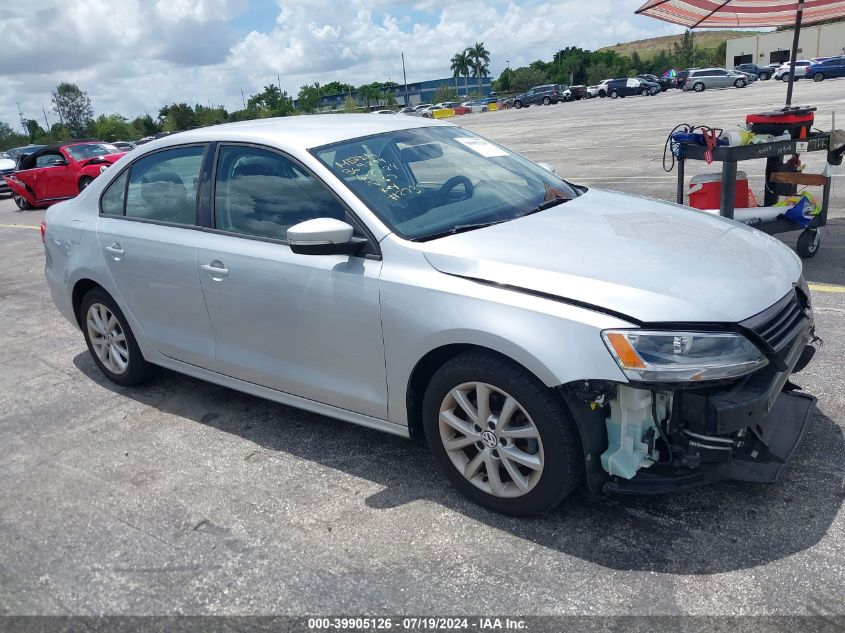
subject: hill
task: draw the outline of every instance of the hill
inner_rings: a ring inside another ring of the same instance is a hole
[[[671,51],[674,43],[681,43],[684,34],[678,34],[628,42],[602,48],[599,51],[613,51],[620,55],[630,56],[634,50],[644,59],[652,57],[662,50],[667,50]],[[731,39],[759,34],[761,31],[713,30],[702,29],[694,32],[695,43],[698,47],[715,49],[723,42]]]

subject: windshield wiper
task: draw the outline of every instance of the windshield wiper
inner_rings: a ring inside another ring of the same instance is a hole
[[[556,198],[551,200],[545,201],[541,203],[535,208],[524,213],[516,217],[525,217],[525,216],[540,212],[571,200],[571,198]]]
[[[461,224],[455,226],[445,231],[430,234],[415,238],[411,241],[426,241],[436,239],[474,230],[500,224],[510,220],[498,220],[486,222]]]

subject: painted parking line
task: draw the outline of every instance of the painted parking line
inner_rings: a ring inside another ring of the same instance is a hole
[[[40,226],[23,225],[7,224],[0,224],[0,228],[21,229],[40,230]]]
[[[845,293],[845,286],[833,284],[829,284],[809,283],[808,285],[811,291],[816,292],[841,293]]]

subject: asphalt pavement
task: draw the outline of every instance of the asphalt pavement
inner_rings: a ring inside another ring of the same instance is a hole
[[[435,471],[426,449],[397,438],[263,400],[165,371],[141,388],[122,388],[105,381],[89,357],[81,334],[54,310],[43,276],[43,251],[37,227],[44,211],[18,212],[10,199],[0,199],[0,251],[4,265],[0,291],[0,614],[460,614],[705,615],[843,614],[845,525],[841,508],[845,494],[845,388],[842,365],[845,308],[845,179],[838,175],[820,254],[805,263],[823,346],[811,365],[794,380],[819,399],[811,432],[782,483],[770,486],[725,482],[683,494],[623,500],[577,494],[547,516],[518,520],[490,513],[466,501]],[[459,122],[536,160],[552,162],[568,180],[671,200],[675,178],[661,168],[663,140],[674,125],[684,122],[728,127],[781,102],[786,86],[764,81],[748,88],[588,101],[462,117]],[[828,130],[831,112],[837,108],[845,128],[845,82],[798,83],[795,101],[819,104],[818,125]],[[746,168],[758,189],[763,162]],[[808,172],[821,169],[821,156],[809,156]],[[792,247],[798,233],[783,236]]]

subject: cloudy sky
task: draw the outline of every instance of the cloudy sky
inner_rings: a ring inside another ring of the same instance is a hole
[[[51,125],[56,119],[50,105],[50,90],[63,80],[77,83],[92,99],[95,114],[119,112],[131,117],[146,112],[156,116],[160,106],[175,101],[219,105],[231,110],[241,108],[241,90],[248,96],[280,77],[282,88],[295,97],[303,83],[339,81],[355,84],[371,81],[402,80],[401,54],[404,50],[409,82],[450,76],[449,59],[457,50],[481,40],[491,52],[491,73],[495,78],[507,64],[516,67],[537,59],[550,59],[554,51],[571,44],[590,49],[625,41],[678,32],[678,27],[633,15],[642,0],[445,0],[157,0],[3,0],[3,39],[0,61],[0,120],[19,128],[18,102],[25,117],[43,121],[42,107],[46,108]]]

